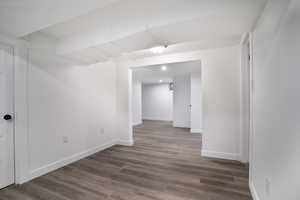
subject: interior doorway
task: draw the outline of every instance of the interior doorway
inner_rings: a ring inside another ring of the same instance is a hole
[[[14,183],[15,176],[14,157],[14,123],[13,119],[14,105],[14,95],[13,67],[13,48],[2,44],[0,44],[0,189],[5,187]]]
[[[172,126],[178,128],[187,128],[193,133],[202,133],[202,84],[201,63],[200,59],[195,61],[183,62],[165,63],[140,67],[131,68],[132,74],[130,84],[132,85],[132,89],[130,97],[132,124],[133,126],[142,124],[143,120],[167,121],[172,123]]]

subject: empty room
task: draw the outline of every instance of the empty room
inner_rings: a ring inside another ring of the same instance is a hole
[[[300,41],[300,1],[294,0],[101,0],[0,0],[0,200],[300,200],[300,126],[299,63]]]

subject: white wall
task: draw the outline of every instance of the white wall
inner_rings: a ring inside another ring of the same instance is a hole
[[[178,76],[174,77],[173,81],[174,85],[173,108],[173,126],[176,127],[183,127],[190,128],[190,126],[191,120],[190,122],[191,114],[191,110],[190,106],[191,102],[191,82],[190,75],[180,75],[182,76]]]
[[[117,136],[115,135],[116,109],[116,70],[115,65],[109,63],[103,64],[97,64],[89,66],[60,67],[50,66],[52,67],[38,66],[30,62],[28,73],[28,120],[29,164],[28,179],[38,176],[87,155],[111,146],[117,142]]]
[[[300,197],[299,187],[300,189],[300,176],[299,172],[300,166],[300,137],[299,130],[300,108],[299,104],[300,100],[299,89],[300,81],[299,76],[300,72],[299,63],[300,41],[299,37],[300,33],[300,2],[297,0],[270,0],[258,24],[255,29],[253,37],[254,81],[254,131],[252,139],[252,155],[251,172],[252,178],[250,183],[255,200],[298,200]],[[266,190],[269,186],[269,192]]]
[[[123,140],[128,141],[132,141],[132,132],[130,129],[131,121],[129,116],[130,78],[128,75],[128,70],[131,67],[137,67],[178,62],[183,62],[201,60],[202,68],[203,107],[203,154],[207,156],[234,159],[240,159],[239,145],[240,137],[240,67],[239,61],[240,57],[239,46],[229,47],[191,52],[155,56],[151,58],[132,60],[121,59],[117,61],[118,97],[118,109],[119,123],[118,131]]]
[[[239,53],[239,47],[232,47],[230,48],[226,48],[214,50],[209,50],[204,52],[202,63],[202,76],[203,98],[203,155],[207,156],[224,158],[238,160],[240,159],[239,138],[240,140],[240,76]]]
[[[87,66],[72,66],[74,67],[39,65],[28,62],[28,57],[31,57],[33,53],[28,51],[29,44],[27,42],[6,37],[0,35],[0,42],[14,46],[15,60],[15,113],[14,117],[15,133],[15,141],[16,149],[15,153],[16,175],[16,183],[23,183],[33,178],[103,149],[118,143],[124,144],[117,135],[115,125],[118,118],[116,118],[117,93],[116,82],[116,65],[111,63],[106,63]],[[64,144],[64,138],[69,140]]]
[[[132,85],[132,123],[133,125],[137,125],[142,123],[142,85],[140,81],[133,80]]]
[[[142,87],[142,118],[145,120],[157,120],[172,121],[173,116],[173,91],[169,91],[169,84],[143,84]]]
[[[117,70],[114,65],[109,63],[97,66],[68,67],[61,66],[53,67],[39,66],[32,64],[27,66],[22,58],[16,60],[16,95],[20,101],[16,101],[16,143],[22,143],[17,150],[17,162],[22,163],[17,168],[17,173],[21,173],[19,177],[19,183],[47,172],[84,156],[111,145],[116,140],[121,144],[129,145],[133,144],[132,131],[132,122],[130,114],[132,104],[129,98],[132,91],[131,85],[132,81],[130,67],[134,67],[157,64],[201,60],[203,65],[207,84],[216,79],[215,85],[206,84],[203,78],[203,102],[204,108],[203,131],[205,135],[203,142],[206,151],[205,155],[223,157],[227,155],[238,155],[237,141],[239,136],[236,116],[239,105],[237,98],[240,94],[236,93],[235,87],[239,88],[235,74],[235,62],[237,47],[228,47],[226,48],[157,56],[133,61],[129,60],[116,60]],[[20,52],[20,56],[28,57],[26,53]],[[224,152],[221,154],[208,154],[211,152]],[[68,137],[68,143],[63,142],[64,137]],[[111,133],[117,133],[115,139]],[[104,135],[100,132],[104,127]],[[222,104],[218,103],[221,98]],[[50,145],[46,144],[46,139]],[[215,119],[216,115],[219,120]]]
[[[192,73],[191,76],[191,121],[191,132],[194,133],[201,133],[203,132],[202,111],[203,113],[202,104],[202,87],[201,74],[200,72],[198,73]]]

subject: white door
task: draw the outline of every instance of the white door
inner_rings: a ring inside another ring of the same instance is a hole
[[[0,44],[0,189],[14,183],[14,135],[13,112],[13,49],[7,46]]]

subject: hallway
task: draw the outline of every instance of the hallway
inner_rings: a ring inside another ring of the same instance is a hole
[[[248,168],[238,162],[204,158],[200,156],[201,138],[201,134],[191,134],[188,129],[173,128],[170,122],[154,121],[145,121],[142,125],[134,127],[134,134],[135,144],[133,147],[115,146],[72,164],[29,182],[21,186],[14,186],[0,190],[0,200],[95,200],[103,199],[112,200],[228,200],[249,200],[251,199],[248,187]]]

